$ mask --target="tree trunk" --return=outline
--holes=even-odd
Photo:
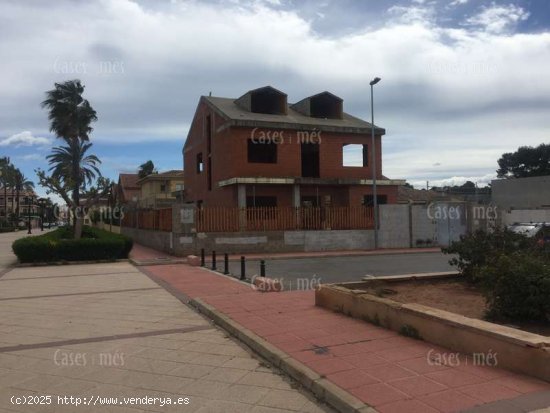
[[[80,196],[79,192],[80,188],[80,160],[76,158],[73,162],[73,180],[74,184],[73,191],[73,198],[75,206],[75,210],[73,227],[73,231],[74,239],[80,239],[82,234],[83,220],[83,212],[80,207]]]
[[[20,203],[19,196],[20,194],[19,189],[20,188],[16,187],[15,200],[13,200],[17,202],[16,205],[16,214],[17,226],[19,226],[20,214]]]

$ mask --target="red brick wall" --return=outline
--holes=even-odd
[[[301,177],[301,149],[297,132],[289,130],[281,130],[278,137],[279,141],[276,164],[248,163],[247,156],[247,141],[253,136],[259,138],[266,129],[238,128],[223,128],[225,120],[211,110],[207,104],[200,101],[184,149],[185,186],[188,199],[192,201],[202,200],[205,205],[237,205],[237,186],[218,188],[217,182],[235,177]],[[320,142],[320,178],[370,179],[372,175],[370,163],[370,147],[371,139],[370,135],[340,134],[321,132],[319,136],[309,134],[315,142]],[[369,167],[343,167],[342,162],[342,149],[344,144],[365,144],[369,146]],[[355,202],[357,197],[362,198],[361,191],[367,194],[369,189],[364,187],[360,190],[319,186],[320,194],[331,194],[334,205]],[[278,187],[266,188],[256,185],[256,195],[276,195],[280,206],[292,205],[292,187]],[[208,191],[207,176],[208,162],[205,121],[209,113],[212,120],[211,160],[212,164],[212,190]],[[377,175],[381,179],[382,170],[381,159],[381,137],[376,135]],[[201,174],[196,172],[196,158],[198,153],[202,153],[205,169]],[[384,189],[380,186],[379,194],[388,193],[388,202],[395,202],[397,190]],[[316,189],[304,187],[301,195],[316,195]],[[246,194],[250,196],[252,189],[248,188]]]

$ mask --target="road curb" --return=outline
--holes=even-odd
[[[201,313],[209,318],[216,324],[241,341],[261,356],[286,373],[317,396],[321,400],[342,413],[376,413],[375,409],[361,401],[357,398],[326,379],[311,369],[274,346],[250,330],[242,326],[212,306],[204,302],[199,298],[190,300],[189,304],[195,308]]]

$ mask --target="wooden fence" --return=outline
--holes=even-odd
[[[162,208],[164,209],[142,210],[125,211],[121,226],[142,229],[172,232],[172,208]]]
[[[308,230],[333,230],[356,229],[372,229],[374,221],[372,207],[356,206],[349,207],[266,207],[244,208],[222,207],[206,207],[196,210],[195,219],[197,232],[221,232],[254,231]]]
[[[197,232],[227,232],[250,231],[316,230],[372,229],[374,221],[372,207],[358,206],[348,207],[254,207],[248,208],[226,207],[207,207],[195,209],[195,226]],[[121,226],[143,229],[163,231],[172,231],[172,208],[126,211]]]

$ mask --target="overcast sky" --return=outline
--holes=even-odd
[[[35,167],[46,167],[45,156],[58,143],[49,132],[47,112],[39,107],[45,93],[54,83],[79,77],[86,86],[85,96],[99,114],[92,137],[94,151],[103,161],[102,172],[113,179],[122,171],[133,171],[143,162],[151,158],[160,170],[182,168],[181,150],[200,95],[238,97],[247,90],[270,84],[288,94],[290,103],[325,89],[343,98],[345,112],[370,120],[369,81],[377,75],[383,79],[375,88],[376,123],[388,130],[383,142],[383,166],[386,177],[406,179],[417,186],[462,183],[468,178],[482,185],[494,178],[499,156],[520,146],[550,142],[550,3],[546,0],[483,1],[479,0],[379,0],[151,1],[108,0],[98,1],[0,1],[0,156],[7,155],[33,180]]]

